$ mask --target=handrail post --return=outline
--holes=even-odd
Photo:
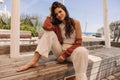
[[[20,0],[10,0],[12,1],[11,4],[12,2],[11,7],[11,37],[10,50],[10,57],[13,58],[17,59],[20,53],[19,49],[20,51],[19,47],[20,49]]]
[[[104,32],[105,46],[107,48],[111,48],[110,37],[110,31],[108,23],[108,13],[107,4],[107,0],[103,0],[103,7],[104,21]]]

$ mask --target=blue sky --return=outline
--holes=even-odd
[[[104,0],[65,0],[65,5],[67,8],[71,17],[79,20],[81,24],[82,29],[83,33],[84,31],[89,32],[96,32],[97,30],[98,29],[103,26],[103,6],[102,1]],[[49,15],[49,7],[51,6],[52,2],[56,1],[54,0],[21,0],[21,14],[36,15],[41,16],[43,20],[44,20],[47,15]],[[109,23],[115,21],[120,20],[120,0],[107,0],[108,2],[108,17]],[[8,10],[11,11],[11,3],[10,1],[12,0],[4,0],[4,4],[7,5]],[[61,0],[55,0],[61,2],[63,1]],[[87,27],[85,31],[85,29],[87,23]],[[2,3],[1,7],[3,5]]]

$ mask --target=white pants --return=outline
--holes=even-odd
[[[61,55],[63,50],[63,47],[59,42],[56,35],[53,31],[45,31],[45,32],[41,38],[38,44],[36,51],[39,52],[40,55],[44,57],[48,58],[49,53],[52,49],[53,54],[57,57]],[[73,52],[69,58],[70,61],[72,61],[75,71],[76,80],[87,80],[87,78],[86,74],[88,62],[88,53],[87,49],[86,49],[83,47],[77,47]]]

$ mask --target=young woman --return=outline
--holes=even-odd
[[[83,47],[81,47],[82,41],[82,33],[80,23],[79,21],[74,19],[70,17],[69,16],[68,12],[65,6],[62,4],[58,2],[54,2],[51,7],[51,13],[49,17],[48,15],[43,25],[45,32],[41,38],[38,44],[37,48],[33,57],[27,64],[19,68],[17,71],[23,71],[29,69],[30,67],[34,67],[39,66],[39,59],[40,57],[44,57],[48,58],[48,55],[51,50],[54,54],[55,55],[56,55],[58,63],[59,62],[64,62],[66,59],[71,61],[73,62],[73,66],[75,70],[75,72],[76,80],[87,80],[86,71],[87,71],[88,59],[88,50]]]

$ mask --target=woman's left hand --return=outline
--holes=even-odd
[[[59,56],[57,60],[57,61],[61,63],[61,62],[65,61],[65,58],[63,56]]]

